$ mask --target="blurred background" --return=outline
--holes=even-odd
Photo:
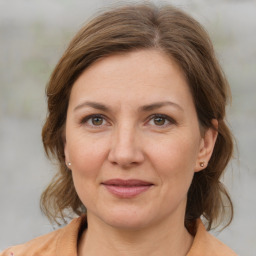
[[[45,157],[41,141],[41,129],[46,115],[45,86],[54,67],[71,39],[77,31],[94,13],[120,1],[92,0],[94,1],[50,0],[0,0],[0,251],[8,246],[21,243],[53,230],[53,228],[39,210],[39,199],[41,193],[55,172],[55,167]],[[230,192],[235,208],[235,217],[231,225],[222,232],[213,231],[218,238],[231,247],[240,255],[247,256],[255,256],[256,246],[256,222],[255,218],[256,206],[256,136],[255,132],[256,122],[256,0],[250,0],[206,0],[178,0],[174,1],[164,1],[180,7],[189,13],[202,23],[208,31],[213,41],[217,55],[229,80],[233,95],[232,105],[228,109],[228,121],[237,141],[238,148],[234,159],[223,179]],[[137,2],[135,1],[121,1],[125,2]]]

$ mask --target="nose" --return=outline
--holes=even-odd
[[[130,168],[130,167],[138,165],[144,161],[144,155],[142,149],[142,145],[138,145],[140,144],[140,137],[136,128],[132,127],[128,127],[128,125],[123,125],[123,126],[116,129],[113,133],[114,133],[112,137],[111,148],[109,152],[108,159],[112,164],[117,165],[118,165],[123,168]]]

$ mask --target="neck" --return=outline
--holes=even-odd
[[[83,256],[87,255],[94,256],[98,255],[109,256],[118,256],[122,255],[137,256],[152,255],[163,256],[168,255],[185,256],[191,247],[194,238],[189,234],[184,225],[184,219],[180,217],[179,221],[167,218],[166,220],[149,227],[136,230],[118,229],[108,225],[104,225],[101,220],[93,221],[90,220],[90,215],[88,215],[88,229],[83,234],[80,240],[78,250],[78,255]]]

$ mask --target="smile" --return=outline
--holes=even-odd
[[[151,188],[153,184],[145,181],[137,180],[127,180],[117,179],[113,179],[103,182],[102,184],[110,193],[116,196],[123,198],[131,198],[136,196],[146,191],[150,188]]]

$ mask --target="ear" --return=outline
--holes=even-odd
[[[213,127],[208,129],[204,131],[203,137],[201,138],[199,151],[197,159],[195,168],[195,172],[198,172],[206,168],[209,161],[211,157],[212,153],[214,149],[215,144],[218,134],[218,121],[215,119],[213,119],[212,122]]]
[[[68,155],[67,144],[65,140],[64,142],[64,150],[65,160],[67,164],[69,160],[69,153]]]
[[[62,133],[62,139],[64,148],[65,162],[67,167],[69,168],[69,164],[68,166],[69,160],[69,154],[68,152],[66,139],[65,126]]]

